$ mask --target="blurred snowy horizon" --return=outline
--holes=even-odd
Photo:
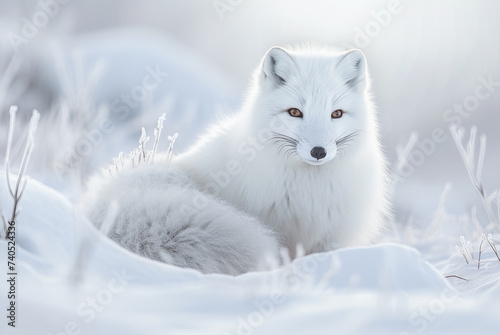
[[[497,37],[500,27],[497,15],[500,4],[494,1],[468,2],[438,1],[434,2],[400,1],[284,1],[198,1],[140,2],[110,0],[105,2],[59,0],[23,1],[5,0],[0,5],[0,25],[1,41],[0,70],[5,91],[0,99],[2,134],[5,129],[9,105],[17,104],[24,115],[29,115],[32,108],[40,109],[43,118],[57,119],[57,111],[66,106],[60,100],[63,95],[69,110],[88,104],[82,115],[90,118],[80,131],[95,129],[101,103],[111,104],[118,98],[123,108],[123,94],[129,94],[150,70],[158,67],[169,74],[148,97],[134,108],[124,122],[111,118],[118,130],[107,136],[85,158],[85,175],[111,160],[120,151],[129,152],[134,146],[143,125],[150,134],[161,112],[167,113],[165,134],[180,133],[176,151],[181,151],[194,142],[208,124],[230,110],[236,110],[244,97],[251,74],[266,51],[276,45],[315,43],[361,49],[367,57],[374,99],[378,107],[381,132],[388,157],[393,167],[397,162],[396,147],[405,145],[413,132],[419,132],[419,139],[403,182],[396,185],[394,201],[399,221],[405,221],[410,215],[425,222],[430,219],[448,182],[452,183],[445,208],[454,215],[469,214],[472,206],[478,206],[479,215],[483,216],[482,209],[448,129],[450,123],[459,121],[467,133],[472,125],[477,125],[479,134],[486,133],[488,140],[483,178],[487,192],[500,188],[499,165],[500,133],[496,131],[500,120],[497,109],[500,104],[500,41]],[[36,149],[47,156],[34,158],[40,161],[61,160],[64,153],[47,153],[51,148],[43,149],[45,140],[59,143],[70,138],[70,134],[59,134],[55,125],[38,135],[45,136]],[[6,66],[13,57],[20,60],[14,81],[6,84]],[[36,175],[36,168],[32,167],[31,175],[46,181],[51,178]],[[74,138],[68,142],[78,143],[78,136]],[[96,80],[93,87],[88,80]]]

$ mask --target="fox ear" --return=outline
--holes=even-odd
[[[346,85],[350,87],[354,87],[359,83],[365,82],[366,76],[366,62],[364,54],[359,50],[355,49],[346,52],[341,58],[337,66],[340,72],[342,72]]]
[[[272,47],[266,54],[263,61],[262,70],[264,80],[270,82],[270,87],[275,88],[282,85],[286,84],[295,65],[293,60],[291,56],[283,49],[278,47]]]

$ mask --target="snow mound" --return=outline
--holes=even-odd
[[[16,222],[18,283],[17,290],[18,321],[15,329],[3,323],[0,328],[7,330],[7,334],[265,334],[392,334],[417,334],[423,332],[434,334],[491,331],[499,328],[498,309],[483,299],[464,299],[432,265],[423,259],[417,250],[403,245],[383,244],[366,247],[340,249],[335,251],[302,257],[280,268],[265,272],[250,273],[236,277],[220,275],[203,275],[193,270],[179,268],[143,258],[124,249],[99,233],[64,197],[32,179],[28,184],[21,204],[23,208]],[[5,183],[5,175],[0,173],[3,213],[8,213],[11,205]],[[6,240],[0,242],[0,256],[6,261]],[[7,292],[6,282],[2,281],[0,291]],[[6,295],[2,295],[6,307]]]

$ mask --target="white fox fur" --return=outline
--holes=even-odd
[[[249,94],[240,112],[220,123],[188,151],[176,157],[167,165],[166,160],[124,171],[113,177],[95,177],[83,202],[84,210],[98,227],[103,222],[107,205],[116,198],[121,208],[110,237],[130,249],[148,257],[176,265],[192,267],[206,273],[217,272],[236,274],[256,269],[265,254],[278,258],[280,246],[287,247],[293,258],[297,246],[301,245],[306,253],[326,251],[338,247],[370,243],[379,234],[389,213],[387,170],[386,163],[380,144],[375,110],[368,95],[369,83],[364,56],[358,49],[340,53],[318,48],[296,49],[272,48],[265,56],[255,75]],[[312,157],[313,147],[325,148],[325,158]],[[291,107],[302,111],[302,117],[292,117],[288,111]],[[338,109],[345,111],[341,118],[332,118],[332,112]]]
[[[171,166],[165,168],[167,162],[156,161],[154,165],[145,165],[121,170],[119,174],[110,175],[106,172],[92,178],[88,191],[81,203],[84,211],[93,223],[100,229],[106,217],[112,200],[117,201],[119,206],[118,213],[109,231],[108,236],[126,248],[143,256],[177,266],[193,268],[205,273],[222,273],[235,275],[254,270],[258,270],[268,256],[278,259],[279,249],[275,233],[261,224],[259,220],[236,210],[235,208],[196,189],[190,179],[182,172]],[[203,210],[191,211],[184,210],[186,204],[203,206]]]

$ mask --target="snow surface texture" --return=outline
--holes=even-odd
[[[477,272],[477,265],[467,265],[459,255],[430,264],[417,250],[407,246],[389,243],[359,248],[347,248],[300,258],[281,268],[266,272],[250,273],[236,277],[220,275],[203,275],[193,270],[179,268],[143,258],[124,249],[102,235],[59,193],[33,180],[28,183],[23,200],[23,209],[17,220],[18,308],[18,327],[14,330],[3,323],[0,328],[8,334],[58,334],[81,330],[81,334],[379,334],[460,334],[472,333],[495,334],[500,327],[498,300],[500,296],[500,266],[485,252],[483,257],[491,259]],[[469,277],[468,285],[461,284],[462,280],[445,278],[435,266],[443,268],[444,272]],[[445,251],[420,246],[426,257],[449,254]],[[4,204],[10,205],[3,172],[0,181]],[[6,242],[2,239],[0,246],[2,260],[6,258]],[[6,281],[1,281],[0,290],[6,292]]]

